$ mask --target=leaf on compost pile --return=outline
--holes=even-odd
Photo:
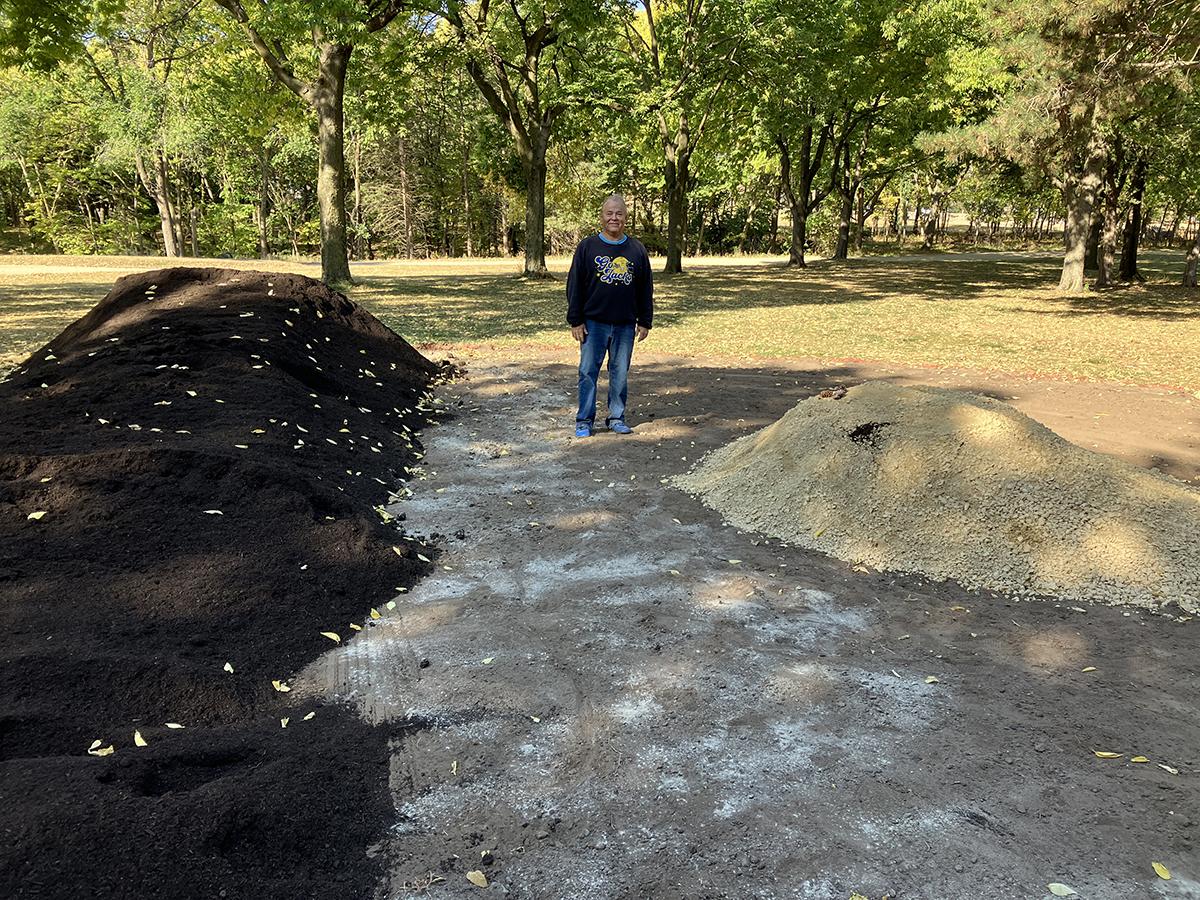
[[[925,678],[925,684],[936,684],[941,682],[936,676],[930,675]]]
[[[37,521],[41,519],[47,514],[46,511],[37,511],[29,513],[26,520]]]
[[[1125,754],[1108,751],[1098,751],[1092,750],[1093,754],[1097,757],[1103,759],[1115,759],[1122,758]]]
[[[1144,756],[1140,755],[1139,756],[1135,756],[1130,759],[1130,763],[1147,763],[1151,760]]]
[[[1172,876],[1170,872],[1166,866],[1160,862],[1152,862],[1152,867],[1158,877],[1164,880],[1170,880]]]
[[[467,879],[476,886],[482,888],[486,888],[488,884],[488,880],[482,871],[478,870],[472,870],[466,874]]]
[[[135,730],[133,737],[135,746],[140,747],[144,747],[148,745],[146,741],[141,734],[139,730]]]
[[[291,688],[285,683],[279,680],[272,680],[271,684],[277,692],[285,693],[290,692]]]
[[[1077,891],[1065,884],[1055,882],[1048,885],[1048,890],[1055,896],[1062,897],[1077,896]]]
[[[320,634],[337,643],[342,642],[339,634],[332,632],[321,632]]]
[[[231,674],[234,672],[234,668],[230,662],[226,662],[223,667],[224,671],[225,671]]]

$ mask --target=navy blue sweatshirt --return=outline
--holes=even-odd
[[[573,326],[583,324],[586,318],[609,324],[638,324],[648,329],[652,326],[653,310],[653,279],[647,252],[638,240],[626,234],[619,243],[612,243],[598,233],[585,238],[576,250],[567,281],[567,322]]]

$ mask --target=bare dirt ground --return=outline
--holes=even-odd
[[[725,527],[715,514],[660,481],[691,467],[706,451],[772,421],[813,391],[877,377],[985,391],[1005,399],[1074,442],[1195,482],[1200,478],[1199,401],[1184,394],[1105,385],[1023,381],[963,372],[854,366],[754,368],[660,357],[638,351],[631,380],[631,437],[572,438],[575,368],[565,352],[517,362],[471,362],[469,375],[440,394],[456,413],[422,437],[428,451],[412,497],[390,508],[411,531],[440,536],[436,570],[378,623],[309,666],[296,690],[344,698],[393,730],[392,786],[401,822],[382,846],[391,874],[379,897],[670,898],[1026,898],[1048,896],[1048,882],[1065,882],[1086,898],[1200,898],[1200,734],[1195,623],[1114,608],[1012,600],[872,571]],[[475,869],[490,881],[483,892],[465,877]],[[1156,877],[1151,862],[1168,866],[1172,880]]]

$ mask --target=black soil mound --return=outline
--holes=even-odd
[[[416,545],[376,512],[419,457],[418,431],[428,421],[422,403],[437,368],[402,339],[344,297],[305,277],[178,267],[121,279],[103,301],[18,368],[0,388],[0,879],[6,896],[275,897],[367,897],[380,872],[366,852],[394,816],[387,788],[388,736],[340,709],[295,703],[273,687],[332,645],[323,630],[343,635],[422,573]]]

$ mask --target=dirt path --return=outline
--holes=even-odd
[[[425,434],[427,480],[412,482],[413,497],[391,508],[412,530],[441,535],[438,568],[378,623],[310,667],[299,688],[349,698],[371,719],[394,726],[393,788],[402,822],[384,848],[393,874],[385,896],[484,897],[465,874],[484,870],[494,895],[525,898],[847,898],[1027,898],[1044,896],[1048,882],[1066,882],[1087,898],[1200,898],[1200,718],[1197,707],[1196,624],[1106,608],[1016,602],[869,571],[732,530],[692,499],[659,483],[717,445],[772,420],[813,390],[877,375],[1020,394],[1019,406],[1073,439],[1194,480],[1200,473],[1200,456],[1190,432],[1171,429],[1198,416],[1194,398],[1090,385],[1029,384],[944,372],[722,368],[644,356],[635,363],[632,437],[567,438],[573,410],[573,367],[553,360],[480,367],[442,395],[458,414]],[[1166,863],[1174,878],[1158,880],[1150,862]],[[1123,759],[1099,759],[1092,750],[1123,752]]]

